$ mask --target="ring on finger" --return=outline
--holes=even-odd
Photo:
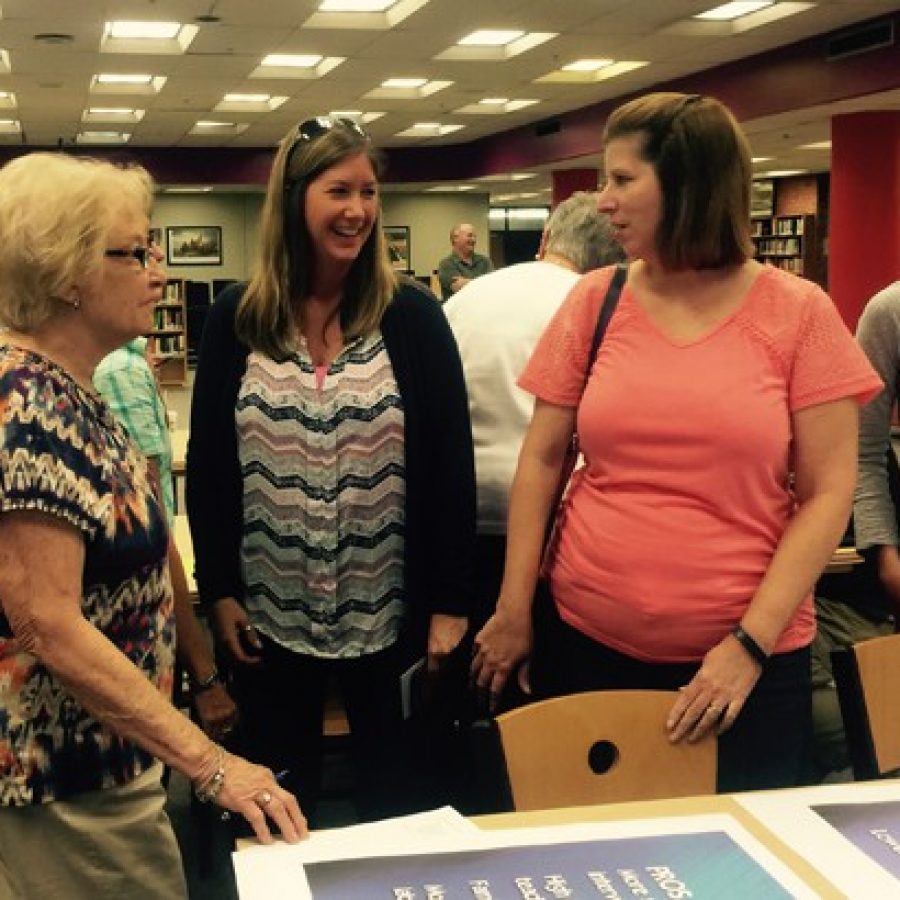
[[[260,796],[258,802],[262,805],[266,806],[272,802],[273,798],[272,794],[268,791],[264,791]]]
[[[254,626],[248,623],[241,626],[240,630],[245,633],[255,630]]]
[[[723,711],[723,707],[718,705],[714,703],[710,703],[707,708],[706,712],[710,713],[715,716],[721,715]]]

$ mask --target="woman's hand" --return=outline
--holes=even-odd
[[[246,665],[258,665],[261,660],[262,645],[254,628],[250,623],[246,610],[232,597],[218,599],[211,607],[210,618],[216,639],[226,648],[228,653],[235,662]]]
[[[530,657],[533,644],[531,617],[527,615],[520,618],[511,616],[498,604],[497,610],[475,637],[475,652],[471,668],[471,677],[479,691],[488,693],[488,709],[493,712],[496,708],[501,694],[510,674],[520,666],[520,686],[524,692],[531,693],[527,677],[527,661]]]
[[[732,726],[762,672],[762,666],[753,659],[733,636],[729,635],[707,653],[700,669],[688,684],[680,688],[679,695],[666,722],[671,741],[675,743],[686,737],[689,742],[698,741],[710,733],[722,734]]]
[[[294,843],[308,836],[307,824],[295,797],[279,785],[272,772],[267,768],[249,762],[243,758],[226,753],[224,765],[225,776],[221,789],[213,801],[218,805],[244,816],[262,843],[272,843],[273,839],[267,818],[273,821],[286,841]]]
[[[223,684],[217,683],[199,693],[194,693],[192,699],[198,722],[201,727],[213,740],[218,741],[226,740],[234,729],[238,722],[239,716],[237,707]]]
[[[435,613],[431,616],[428,635],[426,669],[429,674],[435,674],[441,669],[449,656],[458,646],[467,631],[468,625],[468,618]]]

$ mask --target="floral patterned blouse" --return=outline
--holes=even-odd
[[[30,509],[66,521],[80,532],[85,546],[81,610],[84,617],[107,638],[167,696],[171,696],[175,634],[171,585],[167,565],[167,534],[165,516],[153,492],[147,463],[103,401],[81,388],[63,369],[39,354],[0,343],[0,514]],[[152,755],[121,738],[87,712],[47,668],[21,646],[0,606],[0,806],[39,804],[79,793],[127,783],[150,767]]]

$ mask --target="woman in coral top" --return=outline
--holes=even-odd
[[[536,396],[534,415],[522,448],[511,496],[506,568],[495,614],[477,636],[473,672],[478,685],[495,699],[516,669],[537,697],[613,688],[679,689],[665,726],[673,742],[719,733],[719,790],[729,791],[797,784],[803,775],[810,730],[809,646],[815,630],[811,589],[846,527],[855,479],[857,408],[882,386],[827,297],[815,284],[753,260],[749,229],[750,158],[746,141],[729,110],[712,98],[661,92],[627,103],[612,113],[605,132],[606,185],[599,200],[632,264],[620,300],[585,386],[590,340],[613,270],[604,268],[581,279],[552,321],[518,383]],[[586,464],[574,477],[561,513],[559,539],[545,570],[552,599],[532,605],[541,557],[542,537],[567,444],[577,425]]]

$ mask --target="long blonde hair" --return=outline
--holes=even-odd
[[[365,153],[377,175],[381,172],[380,158],[363,132],[339,119],[323,119],[328,128],[311,139],[304,139],[296,128],[282,139],[273,164],[261,218],[259,257],[254,273],[239,304],[236,321],[236,334],[252,349],[263,352],[275,359],[283,359],[296,348],[296,301],[311,295],[315,272],[315,255],[304,214],[306,193],[310,183],[328,169],[348,158]],[[349,270],[339,311],[342,333],[346,341],[378,328],[397,285],[397,277],[392,268],[381,224],[380,204],[372,231]]]

